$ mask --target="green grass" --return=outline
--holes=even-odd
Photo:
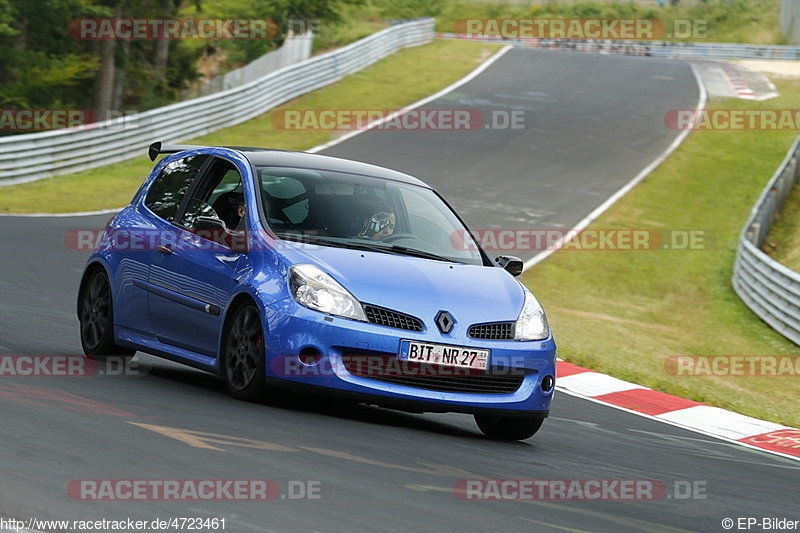
[[[770,44],[784,44],[786,40],[779,30],[780,0],[684,0],[676,7],[658,8],[656,0],[560,0],[438,0],[434,2],[423,0],[366,0],[359,4],[342,3],[336,8],[339,20],[326,20],[318,26],[313,47],[314,53],[345,45],[386,27],[388,19],[402,19],[431,16],[436,18],[436,31],[453,32],[458,20],[473,18],[649,18],[665,20],[693,20],[706,21],[707,34],[689,40]],[[214,3],[188,4],[181,11],[186,16],[224,17],[252,15],[252,0],[220,0]],[[270,49],[262,43],[235,41],[214,43],[225,51],[218,58],[222,72],[238,67]],[[194,48],[197,56],[209,44],[202,39],[183,44]]]
[[[730,285],[738,235],[756,199],[792,144],[797,132],[700,131],[692,133],[666,162],[594,223],[592,229],[704,230],[714,235],[713,246],[699,251],[560,251],[525,274],[522,280],[535,291],[548,313],[562,357],[572,362],[662,391],[772,421],[800,427],[800,379],[796,377],[674,377],[665,370],[665,359],[673,355],[799,355],[800,349],[764,324],[739,300]],[[715,100],[708,107],[728,108],[798,108],[800,104],[800,81],[785,81],[778,84],[782,97],[764,102]]]
[[[337,47],[340,47],[365,37],[389,26],[387,22],[378,17],[376,9],[368,4],[364,5],[356,5],[344,4],[339,9],[340,20],[335,22],[328,22],[321,25],[316,32],[312,50],[314,54]]]
[[[539,0],[535,2],[471,0],[444,0],[436,2],[427,2],[419,0],[373,0],[373,4],[380,6],[380,14],[385,17],[436,16],[436,31],[451,32],[457,20],[473,18],[652,18],[664,20],[701,20],[706,22],[707,34],[703,37],[689,40],[729,42],[745,42],[761,44],[784,44],[785,40],[779,29],[780,0],[710,0],[706,2],[682,2],[676,7],[658,8],[657,2],[603,1],[577,1]]]
[[[337,83],[295,99],[276,109],[390,109],[404,106],[431,94],[461,78],[499,49],[499,45],[470,42],[436,40],[430,44],[400,51],[359,72],[349,76]],[[143,147],[141,156],[131,160],[79,173],[61,176],[31,183],[0,188],[0,212],[11,213],[51,212],[69,212],[119,207],[128,203],[152,167]],[[331,140],[334,134],[326,131],[289,131],[277,129],[272,125],[272,111],[246,122],[187,142],[202,144],[259,146],[283,149],[304,150]]]
[[[764,250],[775,259],[793,270],[800,272],[800,185],[796,185],[782,210],[778,215],[764,244]]]

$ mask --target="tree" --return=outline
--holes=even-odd
[[[85,43],[77,43],[66,34],[68,21],[78,16],[91,16],[97,13],[92,4],[84,0],[41,0],[35,3],[24,0],[0,0],[0,57],[5,58],[0,65],[0,104],[4,107],[72,107],[87,103],[84,88],[97,64]]]

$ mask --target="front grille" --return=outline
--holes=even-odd
[[[468,331],[469,336],[476,339],[497,340],[513,340],[514,336],[514,322],[500,322],[496,323],[475,324],[471,326]]]
[[[357,357],[342,357],[346,370],[356,376],[383,382],[422,389],[441,392],[481,394],[510,394],[516,392],[521,386],[525,376],[524,371],[515,369],[506,369],[502,371],[484,372],[416,363],[399,360],[393,357],[385,357],[383,362],[365,361]]]
[[[369,322],[375,324],[393,328],[418,332],[423,331],[423,325],[421,321],[415,317],[387,309],[371,305],[364,305],[365,313]]]

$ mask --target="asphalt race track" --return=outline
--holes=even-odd
[[[323,153],[364,161],[408,172],[435,186],[450,201],[472,229],[515,228],[543,230],[571,228],[623,186],[669,147],[679,133],[664,126],[664,114],[671,109],[696,109],[699,96],[697,83],[688,63],[633,57],[514,49],[474,80],[425,107],[436,109],[477,109],[489,123],[494,111],[524,110],[524,129],[503,129],[468,131],[377,131],[355,137]],[[525,260],[537,254],[536,250],[514,252]]]
[[[788,516],[796,502],[800,464],[559,393],[550,417],[538,435],[523,443],[496,443],[483,438],[469,415],[413,415],[298,395],[274,405],[249,404],[230,399],[218,378],[139,353],[134,360],[137,375],[58,378],[3,378],[0,382],[0,517],[61,519],[226,517],[226,531],[426,531],[717,532],[723,518]],[[531,110],[525,130],[456,132],[366,132],[332,148],[328,153],[373,162],[419,175],[440,189],[475,227],[565,228],[576,223],[656,157],[672,142],[676,133],[665,128],[662,119],[666,109],[695,107],[699,92],[688,64],[644,58],[513,50],[474,80],[428,107]],[[102,228],[108,216],[73,218],[0,217],[3,239],[0,273],[0,355],[81,354],[74,301],[86,253],[66,250],[63,236],[70,229]],[[274,479],[287,493],[288,481],[319,481],[321,498],[264,502],[111,502],[74,500],[66,492],[72,479]],[[663,481],[671,493],[675,481],[697,482],[705,491],[705,499],[668,498],[642,502],[464,502],[452,492],[458,479],[479,478],[652,479]],[[186,436],[177,430],[216,434]]]

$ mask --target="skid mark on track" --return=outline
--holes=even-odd
[[[132,422],[127,423],[155,432],[197,448],[216,451],[225,451],[224,448],[215,445],[242,447],[268,451],[297,452],[297,448],[252,439],[207,432]]]
[[[63,409],[86,413],[99,414],[122,417],[137,418],[136,414],[95,400],[60,390],[38,388],[33,386],[17,385],[2,385],[0,389],[0,398],[12,401],[45,407]]]
[[[151,431],[187,444],[192,447],[207,450],[224,452],[225,448],[220,446],[228,446],[248,448],[266,451],[293,452],[305,451],[320,455],[373,466],[422,474],[435,475],[459,478],[473,478],[486,479],[486,477],[452,466],[433,463],[421,463],[421,467],[390,463],[357,455],[344,451],[302,446],[292,447],[253,439],[200,431],[132,422],[127,423]]]

